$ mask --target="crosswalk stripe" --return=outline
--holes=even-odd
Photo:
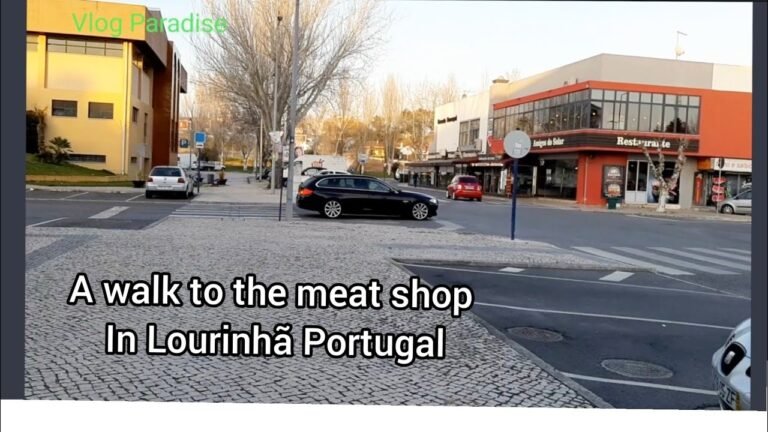
[[[506,267],[499,270],[500,271],[504,272],[517,273],[524,271],[526,269],[511,267]]]
[[[747,262],[751,262],[751,257],[747,257],[735,255],[732,253],[722,252],[714,250],[703,248],[687,248],[688,250],[692,250],[698,252],[712,255],[721,256],[727,258],[736,259]]]
[[[129,208],[129,207],[120,206],[116,206],[93,215],[88,218],[91,219],[105,219],[110,218]]]
[[[692,273],[676,269],[631,258],[605,251],[590,247],[573,247],[575,249],[598,256],[629,264],[647,268],[651,268],[657,271],[657,272],[675,276],[686,275],[693,275]]]
[[[730,271],[721,270],[697,264],[660,255],[657,253],[649,252],[633,248],[625,247],[613,247],[616,249],[628,253],[650,259],[664,262],[673,265],[681,267],[700,271],[706,273],[721,275],[731,275],[738,274]]]
[[[631,272],[615,271],[605,276],[600,278],[601,281],[618,282],[622,281],[631,276],[635,274]]]
[[[719,249],[732,252],[744,254],[749,255],[751,256],[751,252],[750,250],[746,250],[733,248],[719,248]]]
[[[173,218],[198,218],[219,219],[223,218],[244,219],[256,219],[275,218],[278,216],[269,215],[271,216],[246,216],[224,215],[173,215],[173,214],[168,217]]]
[[[738,269],[740,270],[751,271],[751,266],[729,262],[725,260],[706,256],[698,255],[669,248],[661,247],[653,247],[653,249],[661,251],[672,254],[681,256],[715,264],[726,267]]]

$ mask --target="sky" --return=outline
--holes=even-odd
[[[370,67],[368,79],[374,83],[382,83],[389,73],[406,83],[416,84],[425,80],[440,82],[454,76],[462,92],[473,93],[485,89],[496,76],[515,70],[525,77],[602,53],[668,58],[675,58],[676,32],[681,30],[680,42],[685,51],[680,60],[685,60],[740,65],[752,65],[752,3],[593,2],[439,1],[381,0],[393,17],[377,62]],[[114,0],[126,3],[135,3],[161,9],[164,17],[186,17],[192,11],[202,12],[201,0]],[[177,42],[185,68],[194,74],[195,67],[194,48],[181,34],[170,34],[170,39]]]

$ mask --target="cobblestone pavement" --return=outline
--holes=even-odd
[[[378,277],[386,293],[391,285],[408,282],[408,275],[390,262],[389,258],[451,259],[487,262],[489,247],[497,261],[534,265],[561,264],[588,265],[596,263],[550,246],[477,235],[470,237],[455,233],[399,227],[308,222],[168,220],[140,232],[62,228],[27,228],[26,341],[26,398],[41,399],[377,404],[551,407],[590,407],[594,405],[577,384],[551,374],[492,334],[468,314],[454,320],[448,311],[398,311],[386,306],[381,310],[298,309],[290,305],[281,309],[237,309],[232,303],[228,287],[226,300],[219,308],[196,308],[189,305],[186,288],[182,289],[183,308],[105,306],[99,285],[100,280],[148,279],[152,271],[170,271],[173,279],[186,282],[192,275],[221,282],[226,288],[233,277],[252,272],[264,283],[283,282],[290,290],[296,282],[355,283]],[[294,358],[171,356],[148,356],[144,350],[147,322],[157,323],[161,335],[172,329],[215,330],[226,320],[235,329],[248,329],[253,321],[270,330],[278,323],[292,323],[296,344]],[[446,358],[442,360],[418,360],[410,367],[397,366],[392,359],[333,359],[321,352],[311,358],[300,357],[301,325],[322,325],[330,331],[355,331],[367,326],[377,332],[432,333],[437,325],[446,325]],[[114,322],[118,328],[133,328],[138,334],[138,354],[130,356],[104,355],[105,323]],[[77,272],[86,272],[94,290],[97,305],[66,306],[66,300]],[[450,248],[471,242],[473,248]]]

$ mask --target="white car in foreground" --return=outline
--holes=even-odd
[[[148,199],[158,194],[169,195],[180,195],[186,198],[190,198],[193,194],[193,187],[194,183],[193,179],[188,176],[184,169],[177,166],[155,166],[151,171],[147,179],[145,186],[145,197]]]
[[[718,398],[721,409],[728,410],[750,410],[751,384],[751,318],[741,323],[731,332],[724,345],[713,354],[712,363],[715,389],[718,393]]]

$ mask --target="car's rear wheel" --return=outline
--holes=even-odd
[[[152,198],[152,194],[148,191],[145,191],[145,197],[146,199],[150,199]]]
[[[724,205],[721,210],[722,213],[729,214],[734,214],[734,208],[730,205]]]
[[[480,197],[476,199],[478,200],[476,201],[481,202],[482,201],[482,197]]]
[[[416,220],[424,220],[428,218],[429,214],[429,209],[426,204],[419,202],[412,204],[411,212],[411,216]]]
[[[342,207],[340,202],[336,200],[329,200],[324,203],[322,214],[326,217],[332,219],[338,218],[342,213]]]

